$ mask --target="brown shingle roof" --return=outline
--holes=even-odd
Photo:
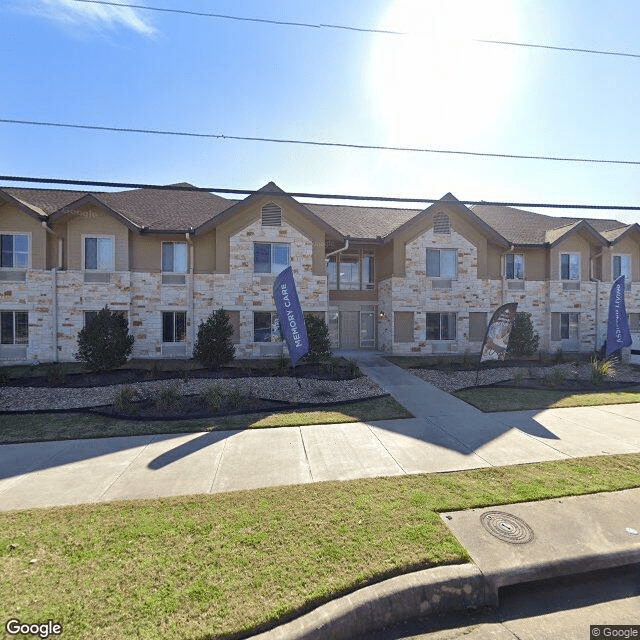
[[[369,238],[374,239],[379,236],[384,237],[403,224],[418,214],[421,210],[356,206],[321,204],[305,204],[304,206],[337,230],[343,235],[355,238]]]
[[[53,189],[17,188],[8,188],[0,187],[1,190],[33,208],[37,208],[45,214],[48,215],[76,200],[86,193],[72,190]]]
[[[537,244],[541,245],[547,242],[552,242],[566,232],[582,220],[588,223],[598,232],[610,231],[627,226],[618,221],[609,219],[600,219],[550,216],[514,208],[490,205],[475,205],[470,207],[473,212],[502,235],[511,243],[524,245]]]

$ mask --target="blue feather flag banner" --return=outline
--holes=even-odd
[[[632,344],[632,340],[625,305],[625,276],[621,275],[613,284],[610,295],[606,347],[606,352],[605,357],[609,357],[613,353]]]
[[[303,315],[293,277],[292,268],[289,266],[278,274],[273,287],[273,295],[279,318],[280,329],[286,342],[291,360],[293,365],[309,351],[308,339]]]

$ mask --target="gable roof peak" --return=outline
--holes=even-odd
[[[258,189],[256,193],[270,192],[272,193],[274,192],[280,194],[285,194],[285,191],[283,190],[277,185],[272,181],[270,181],[265,185],[259,189]]]

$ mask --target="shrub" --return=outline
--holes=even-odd
[[[539,341],[539,335],[535,333],[531,319],[531,314],[523,312],[517,312],[513,325],[507,349],[507,354],[511,356],[530,356],[535,354],[538,349]]]
[[[46,376],[49,383],[55,385],[64,386],[66,382],[66,368],[63,364],[59,363],[50,363],[46,368]]]
[[[514,376],[514,383],[517,387],[521,386],[524,380],[524,372],[522,371],[518,371]]]
[[[246,402],[247,398],[246,394],[240,386],[233,387],[228,393],[227,399],[231,407],[237,409],[241,407]]]
[[[324,319],[308,314],[305,318],[305,325],[307,333],[309,345],[309,350],[304,360],[311,362],[317,362],[331,357],[331,353],[329,333],[328,327]]]
[[[615,375],[615,367],[612,358],[600,360],[596,355],[590,361],[591,368],[590,371],[590,378],[593,385],[601,385],[608,377]]]
[[[160,390],[156,402],[157,407],[164,410],[173,408],[180,402],[180,395],[176,386],[175,385],[171,385]]]
[[[559,368],[554,368],[544,379],[545,384],[553,387],[558,386],[564,382],[567,377],[567,373],[563,369]]]
[[[126,363],[133,349],[134,337],[128,333],[128,322],[122,313],[110,311],[106,306],[97,313],[78,334],[78,351],[75,355],[76,360],[84,362],[91,371],[99,371],[113,369]]]
[[[127,413],[131,413],[135,410],[134,402],[137,396],[137,393],[135,389],[131,387],[124,387],[115,394],[113,402],[114,407],[119,411]]]
[[[347,369],[349,374],[351,378],[357,378],[362,376],[362,373],[357,363],[354,360],[350,359],[347,362]]]
[[[235,356],[235,349],[232,338],[234,332],[228,315],[224,309],[218,309],[210,314],[208,318],[200,323],[193,354],[195,359],[204,366],[211,369],[218,369],[233,360]]]
[[[213,411],[219,411],[222,406],[223,398],[223,389],[218,385],[212,385],[207,388],[207,390],[200,395],[200,401],[207,406]]]

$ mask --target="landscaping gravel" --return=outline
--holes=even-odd
[[[561,369],[565,372],[567,380],[578,380],[590,381],[591,367],[590,363],[581,363],[577,368],[573,362],[546,366],[534,365],[526,367],[521,366],[481,369],[478,378],[478,385],[487,385],[509,380],[513,381],[518,373],[526,378],[536,378],[542,380],[555,369]],[[410,373],[439,388],[450,393],[465,388],[474,386],[476,381],[476,370],[454,371],[447,371],[432,369],[409,369]],[[628,365],[616,364],[614,375],[606,379],[610,381],[631,382],[640,382],[640,370]]]
[[[154,381],[143,381],[132,384],[88,388],[40,387],[0,387],[0,410],[11,411],[45,410],[54,409],[77,409],[111,404],[117,392],[126,387],[133,388],[139,399],[154,398],[165,388],[174,385],[180,395],[201,394],[214,384],[229,390],[234,387],[241,387],[245,393],[264,399],[279,400],[294,402],[325,403],[362,399],[383,394],[383,389],[366,377],[349,380],[336,381],[285,377],[250,377],[230,379],[202,378],[185,381],[181,379]]]

